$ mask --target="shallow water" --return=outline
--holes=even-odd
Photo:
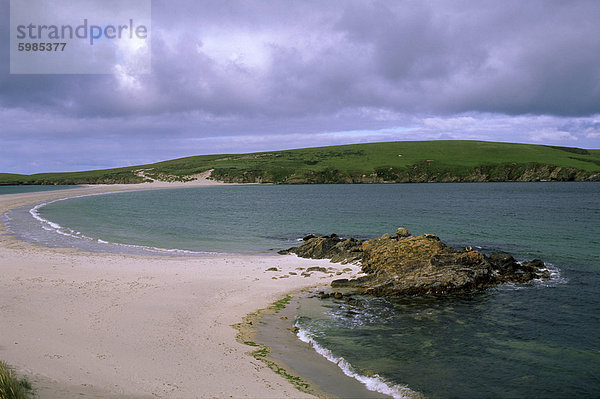
[[[503,250],[511,253],[519,260],[541,257],[554,273],[551,281],[501,287],[474,294],[442,298],[362,298],[366,310],[353,309],[333,299],[316,300],[300,308],[299,324],[304,335],[330,351],[333,358],[347,360],[356,374],[377,377],[389,386],[400,385],[434,398],[459,397],[600,397],[600,196],[600,183],[484,183],[474,184],[259,186],[232,186],[134,192],[95,196],[59,201],[37,209],[39,217],[61,226],[56,228],[32,218],[28,208],[6,214],[10,226],[27,226],[14,234],[51,245],[83,247],[92,241],[101,248],[104,242],[117,242],[147,247],[204,252],[270,253],[294,245],[304,234],[336,234],[361,238],[378,236],[404,225],[415,234],[434,233],[456,248],[470,245],[485,252]]]

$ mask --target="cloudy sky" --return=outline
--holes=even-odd
[[[191,155],[246,152],[380,141],[449,139],[473,139],[600,148],[600,1],[496,1],[389,1],[193,0],[152,1],[151,52],[151,74],[142,74],[117,68],[112,75],[21,75],[9,73],[9,0],[0,0],[0,109],[0,172],[23,173],[82,170],[139,164]]]

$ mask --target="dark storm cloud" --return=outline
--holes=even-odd
[[[94,165],[111,166],[126,162],[137,163],[199,153],[244,151],[379,140],[449,138],[474,138],[599,146],[598,119],[600,104],[600,2],[594,1],[301,1],[153,1],[152,6],[152,74],[140,75],[117,68],[114,75],[8,75],[8,57],[0,58],[0,133],[7,161],[12,155],[7,145],[28,138],[17,147],[26,155],[45,139],[57,155],[70,139],[70,147],[83,149],[80,161],[71,160],[71,166],[55,161],[55,168],[72,169],[97,156]],[[8,55],[9,37],[8,0],[0,0],[0,50]],[[0,170],[19,170],[17,160]],[[63,159],[73,159],[74,155],[63,153]]]
[[[152,75],[131,76],[133,83],[128,85],[118,76],[29,76],[3,75],[0,82],[2,106],[7,107],[39,106],[74,115],[119,115],[198,110],[217,115],[228,114],[283,116],[333,112],[350,107],[381,107],[403,112],[453,113],[474,111],[525,114],[589,115],[597,112],[600,99],[600,5],[597,1],[457,2],[344,1],[336,2],[178,2],[153,2]],[[7,36],[5,22],[3,29],[4,48]]]
[[[373,64],[370,73],[376,75],[399,94],[388,103],[404,106],[412,96],[416,109],[437,112],[485,111],[514,114],[533,113],[584,115],[597,112],[600,98],[600,71],[596,66],[600,59],[600,26],[597,22],[600,15],[600,3],[596,2],[478,2],[420,2],[402,3],[380,2],[347,8],[337,25],[353,42],[362,44],[372,52]]]

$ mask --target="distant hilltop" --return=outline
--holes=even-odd
[[[287,184],[462,182],[600,181],[600,151],[569,147],[476,141],[411,141],[358,144],[242,154],[200,155],[145,165],[93,171],[24,175],[14,174],[0,174],[0,184],[90,184],[139,183],[154,181],[190,181],[212,169],[209,179],[233,183],[264,183]]]

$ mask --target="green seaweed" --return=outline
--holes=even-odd
[[[273,303],[269,308],[273,310],[278,311],[284,309],[290,302],[292,298],[292,296],[290,295],[286,295],[285,297]]]
[[[270,347],[256,342],[249,339],[255,333],[254,326],[257,322],[261,322],[262,316],[267,313],[276,313],[286,307],[291,301],[293,297],[288,295],[274,302],[265,309],[258,310],[247,315],[242,322],[233,325],[238,331],[236,338],[239,342],[256,349],[247,354],[262,362],[272,371],[288,380],[299,391],[312,394],[317,394],[311,390],[310,385],[301,378],[290,373],[284,368],[279,365],[273,360],[269,358],[271,351]]]

